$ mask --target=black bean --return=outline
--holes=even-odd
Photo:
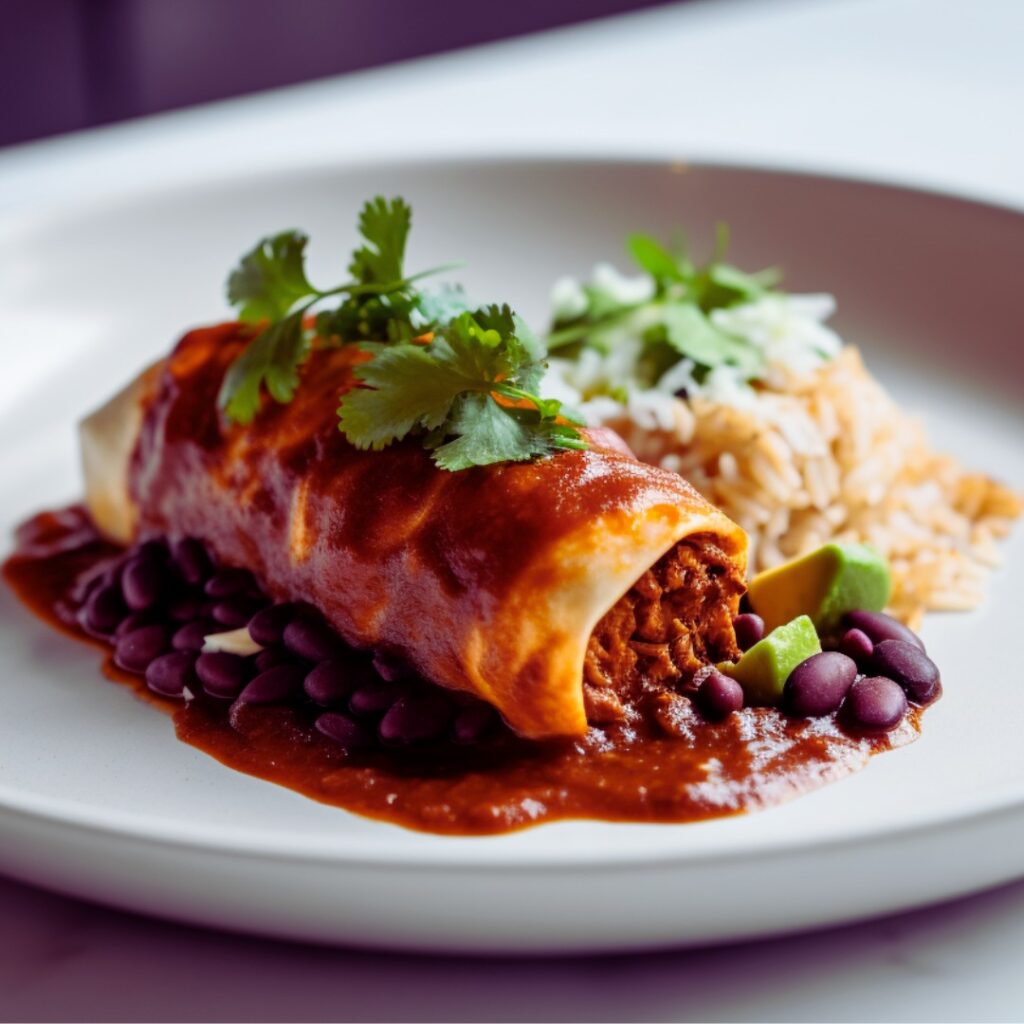
[[[322,622],[324,617],[317,607],[307,601],[299,600],[290,602],[293,609],[293,618]]]
[[[166,544],[164,540],[160,538],[152,538],[136,546],[131,553],[131,557],[139,557],[159,563],[165,562],[168,554]]]
[[[210,620],[200,618],[184,624],[175,631],[171,639],[171,646],[177,650],[198,652],[202,650],[206,636],[217,632],[219,627]]]
[[[934,662],[918,647],[902,640],[888,639],[876,644],[870,661],[875,674],[886,676],[894,680],[904,689],[911,700],[920,705],[925,705],[937,698],[941,692],[940,672]]]
[[[790,674],[784,685],[782,701],[784,709],[792,715],[800,717],[819,717],[831,714],[838,709],[857,675],[857,665],[849,656],[837,651],[827,651],[813,655],[797,665]]]
[[[87,618],[84,606],[77,611],[76,618],[79,626],[84,633],[96,639],[110,644],[112,637],[111,632],[96,629],[91,626]]]
[[[285,627],[291,622],[295,614],[295,607],[290,603],[285,602],[271,605],[256,612],[248,624],[248,631],[254,642],[264,647],[269,647],[281,643]]]
[[[108,582],[103,572],[97,572],[90,576],[85,576],[77,578],[69,592],[69,596],[72,602],[77,605],[84,605],[92,594],[102,586]]]
[[[212,696],[227,699],[232,699],[238,696],[246,682],[252,675],[252,665],[243,657],[225,652],[201,653],[195,663],[195,671],[206,692]]]
[[[846,655],[854,660],[860,668],[864,669],[868,665],[868,661],[873,653],[874,645],[871,639],[865,632],[858,628],[851,628],[844,633],[839,642],[839,650]]]
[[[924,651],[925,647],[919,636],[899,621],[883,613],[862,610],[848,612],[844,618],[845,625],[850,628],[856,628],[864,632],[876,645],[887,639],[901,640],[914,645]]]
[[[113,564],[108,566],[104,571],[101,577],[102,582],[107,585],[116,586],[120,588],[121,579],[124,567],[128,560],[128,555],[122,555]]]
[[[316,719],[315,728],[320,732],[349,751],[363,750],[373,746],[373,737],[367,729],[344,714],[336,712],[325,712]]]
[[[295,659],[291,654],[282,648],[271,647],[259,652],[254,658],[254,664],[257,674],[282,664],[295,665]]]
[[[127,633],[142,627],[159,623],[160,620],[158,615],[151,611],[144,612],[133,612],[121,621],[113,633],[116,640]]]
[[[697,703],[704,715],[708,718],[714,720],[722,719],[743,707],[744,695],[740,684],[715,668],[705,674],[697,692]]]
[[[255,586],[254,578],[248,570],[240,568],[228,567],[217,570],[207,581],[204,587],[204,592],[209,596],[219,600],[249,591]]]
[[[372,660],[373,668],[382,680],[393,682],[409,678],[414,675],[414,671],[407,661],[399,657],[381,653],[374,653]]]
[[[146,683],[149,689],[163,696],[179,698],[185,696],[184,690],[193,688],[195,679],[194,668],[196,659],[194,653],[183,651],[175,651],[158,656],[150,662],[145,671]]]
[[[445,732],[454,715],[454,709],[450,700],[437,693],[425,693],[402,697],[390,707],[380,722],[379,733],[381,740],[390,744],[405,745],[436,740]]]
[[[219,623],[229,628],[236,628],[246,625],[257,611],[265,603],[262,599],[245,595],[237,595],[216,602],[211,609],[211,615]]]
[[[204,582],[213,570],[213,566],[209,556],[204,546],[199,540],[189,537],[176,542],[172,548],[172,556],[182,579],[191,585],[196,586]]]
[[[745,613],[736,616],[733,620],[733,626],[735,631],[737,646],[743,651],[747,650],[764,637],[765,631],[765,624],[763,619],[758,615],[751,613]]]
[[[84,624],[92,630],[101,634],[112,634],[122,619],[126,617],[128,611],[124,603],[119,586],[108,582],[92,592],[85,605],[83,616]]]
[[[901,721],[907,710],[908,705],[906,695],[900,685],[888,678],[879,676],[868,676],[857,679],[851,686],[843,705],[842,713],[855,726],[863,730],[873,732],[885,732],[891,730]]]
[[[114,662],[120,667],[128,671],[139,673],[144,672],[150,662],[166,651],[169,643],[170,632],[167,626],[160,624],[140,627],[119,638],[115,647]]]
[[[186,591],[172,598],[167,609],[169,617],[177,621],[188,621],[203,617],[208,617],[213,606],[213,602],[200,593]]]
[[[363,715],[372,715],[384,713],[400,698],[407,692],[405,688],[395,684],[380,681],[375,683],[361,687],[353,692],[349,700],[349,708],[354,714]]]
[[[350,659],[335,658],[320,662],[305,676],[304,687],[306,695],[317,704],[328,706],[342,703],[358,687],[367,682],[367,671]]]
[[[122,591],[126,605],[133,611],[145,611],[156,605],[162,597],[168,581],[166,571],[162,563],[151,556],[138,555],[127,562],[122,575]]]
[[[253,704],[270,704],[287,702],[301,693],[305,671],[294,665],[278,665],[256,675],[244,688],[238,698],[239,702]]]
[[[284,644],[290,651],[307,660],[314,662],[326,660],[343,652],[343,646],[339,637],[324,623],[299,618],[292,621],[284,628],[283,635]]]
[[[469,706],[459,711],[452,725],[451,734],[454,742],[463,745],[469,745],[478,742],[495,729],[498,724],[498,716],[495,710],[488,705],[482,703]]]

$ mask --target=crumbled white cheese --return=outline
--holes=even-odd
[[[655,282],[649,275],[628,276],[623,274],[610,263],[601,262],[594,267],[592,279],[592,286],[618,303],[624,305],[632,305],[646,302],[653,298],[655,290]]]
[[[623,399],[628,417],[646,429],[671,429],[674,396],[698,397],[775,417],[772,394],[754,389],[742,368],[727,364],[712,368],[697,379],[693,361],[684,358],[669,368],[654,385],[640,378],[644,331],[658,314],[654,307],[642,307],[620,324],[601,333],[599,345],[585,345],[573,360],[551,357],[543,390],[578,410],[591,425],[600,425],[623,416]],[[809,373],[837,355],[843,346],[839,336],[823,323],[836,309],[833,297],[825,294],[769,295],[742,305],[710,313],[714,325],[758,349],[764,361],[757,378],[771,388],[784,389],[792,377]],[[628,279],[605,263],[595,268],[593,284],[624,301],[643,302],[640,283],[651,284],[648,278]],[[792,434],[802,434],[801,423],[785,424]]]
[[[675,424],[675,410],[676,400],[673,395],[660,392],[656,389],[647,391],[631,391],[628,396],[627,409],[630,419],[643,429],[653,431],[671,431]]]
[[[243,627],[233,630],[205,635],[202,653],[224,652],[244,656],[254,655],[264,648],[255,642],[249,634],[247,627]]]
[[[586,310],[588,306],[588,300],[582,287],[576,279],[567,276],[558,279],[552,287],[550,299],[552,308],[552,314],[555,320],[570,320],[581,316]]]
[[[786,295],[770,294],[748,304],[713,311],[710,315],[713,324],[728,333],[744,339],[761,352],[765,362],[765,371],[758,376],[772,386],[783,386],[787,375],[798,375],[810,372],[837,355],[843,345],[839,336],[823,323],[836,311],[833,296],[824,294]]]

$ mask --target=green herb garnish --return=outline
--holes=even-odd
[[[367,387],[351,390],[342,399],[338,410],[341,430],[356,447],[380,449],[412,433],[421,433],[438,466],[451,471],[503,461],[521,461],[562,449],[583,449],[587,446],[559,401],[542,399],[537,392],[545,368],[543,346],[508,306],[492,306],[461,314],[441,328],[430,343],[364,344],[360,347],[373,354],[372,360],[355,368],[357,376]]]
[[[348,269],[353,280],[322,290],[309,283],[305,268],[306,235],[298,231],[286,231],[260,241],[243,259],[227,280],[227,296],[242,321],[265,325],[228,370],[218,400],[230,420],[247,425],[258,411],[264,386],[274,400],[283,404],[292,400],[299,380],[298,370],[314,344],[334,344],[368,338],[411,338],[432,328],[428,317],[419,316],[421,295],[414,282],[448,268],[437,268],[406,278],[404,271],[405,247],[411,221],[411,210],[403,200],[378,197],[363,206],[358,226],[365,243],[354,252]],[[306,318],[317,304],[334,297],[344,297],[338,308],[317,314],[315,333],[307,328]]]
[[[566,449],[585,449],[586,443],[559,402],[541,398],[538,387],[545,368],[543,345],[507,306],[492,306],[468,312],[462,292],[454,288],[422,293],[416,284],[425,274],[405,275],[405,250],[411,223],[411,210],[403,200],[378,197],[363,206],[358,227],[365,242],[352,255],[348,269],[352,280],[324,291],[309,283],[305,267],[306,235],[292,230],[262,240],[229,276],[227,294],[242,321],[261,325],[258,333],[228,369],[218,399],[228,419],[247,425],[258,414],[264,389],[278,403],[289,403],[300,384],[300,368],[314,347],[357,344],[373,358],[353,369],[362,386],[344,394],[338,409],[340,429],[356,447],[380,449],[408,435],[420,435],[439,466],[450,471],[505,461],[520,461]],[[313,330],[308,319],[315,306],[334,297],[338,305],[318,310]]]
[[[719,228],[716,252],[706,264],[695,265],[682,242],[671,251],[650,235],[634,234],[627,239],[627,249],[637,265],[651,277],[650,297],[636,302],[625,302],[594,284],[583,285],[586,307],[577,315],[556,320],[548,337],[548,350],[563,349],[570,356],[573,347],[589,345],[606,351],[623,332],[638,334],[646,348],[639,361],[651,386],[670,367],[683,358],[691,359],[699,373],[727,363],[739,367],[750,377],[755,376],[763,360],[759,352],[745,340],[733,336],[716,326],[711,315],[714,311],[750,302],[770,293],[780,277],[773,269],[750,275],[723,261],[728,239],[724,226]]]

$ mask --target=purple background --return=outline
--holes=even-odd
[[[421,0],[3,0],[0,12],[0,145],[369,67],[657,4],[665,0],[448,0],[440,4]]]

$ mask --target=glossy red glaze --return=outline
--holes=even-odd
[[[202,537],[222,562],[252,568],[276,597],[311,601],[352,645],[399,654],[433,682],[474,693],[497,707],[516,731],[533,739],[586,732],[581,690],[583,655],[588,636],[602,614],[685,532],[712,533],[743,572],[746,542],[742,530],[707,503],[678,475],[635,461],[618,442],[526,463],[503,464],[450,473],[439,470],[417,439],[377,452],[357,451],[339,432],[336,412],[339,396],[352,386],[353,349],[316,350],[302,369],[303,383],[288,406],[267,401],[251,425],[230,427],[218,413],[217,396],[226,367],[250,338],[246,328],[229,324],[191,332],[178,344],[144,403],[145,413],[129,476],[142,533]]]

